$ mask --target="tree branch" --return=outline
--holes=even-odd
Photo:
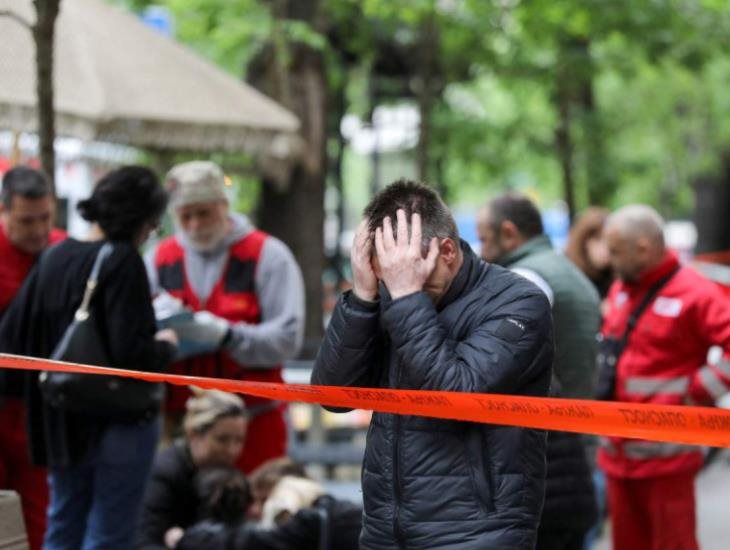
[[[21,25],[29,30],[33,30],[33,25],[15,12],[8,10],[0,10],[0,17],[7,17],[14,20]]]

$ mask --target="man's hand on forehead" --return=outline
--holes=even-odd
[[[356,295],[361,299],[368,301],[373,301],[377,299],[378,291],[378,281],[373,269],[371,260],[373,252],[373,237],[369,231],[369,221],[365,218],[360,224],[356,233],[351,252],[351,263],[353,274],[353,289]]]
[[[422,238],[421,217],[417,212],[411,215],[410,232],[405,210],[399,209],[396,214],[397,220],[395,231],[391,219],[387,216],[383,221],[383,226],[376,228],[374,241],[381,278],[393,298],[396,298],[422,290],[425,283],[435,268],[439,251],[437,238],[431,239],[427,255],[422,256]]]
[[[394,221],[390,216],[384,217],[380,226],[372,227],[371,236],[374,244],[375,240],[375,235],[378,228],[385,232],[386,228],[386,223],[390,234],[395,242],[399,242],[400,240],[398,234],[398,221],[401,214],[405,221],[406,229],[405,233],[406,239],[410,239],[412,234],[411,228],[412,224],[413,216],[416,215],[420,218],[420,214],[414,212],[411,215],[411,220],[408,219],[408,214],[402,209],[398,209],[396,212],[396,217]]]

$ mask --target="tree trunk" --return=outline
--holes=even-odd
[[[564,198],[568,208],[569,219],[572,221],[575,215],[575,183],[573,165],[573,146],[570,129],[571,123],[571,108],[569,96],[558,82],[557,100],[559,117],[558,125],[555,131],[555,143],[562,171],[563,179]]]
[[[38,121],[39,150],[42,169],[53,184],[55,177],[55,153],[54,149],[55,133],[54,100],[53,74],[55,25],[59,11],[60,0],[34,0],[37,18],[36,23],[33,27],[33,33],[36,49],[36,81]]]
[[[381,174],[380,144],[379,129],[374,116],[374,113],[379,101],[379,78],[377,73],[371,73],[368,82],[368,88],[370,107],[370,117],[373,136],[373,145],[370,158],[371,162],[370,198],[374,197],[382,189]]]
[[[422,82],[423,87],[418,96],[418,102],[420,123],[418,144],[417,145],[417,174],[418,180],[425,183],[429,183],[429,153],[431,134],[431,111],[432,103],[428,86],[428,82]]]
[[[248,80],[251,84],[285,105],[299,117],[304,144],[304,155],[285,182],[275,182],[265,177],[257,214],[259,226],[282,240],[290,246],[303,272],[307,300],[305,357],[315,351],[323,332],[322,299],[322,272],[325,260],[323,236],[324,216],[324,194],[326,175],[327,86],[324,60],[321,52],[299,43],[293,44],[279,39],[276,44],[266,46],[249,65]],[[319,0],[278,0],[272,8],[275,19],[297,19],[313,25],[317,18]],[[282,49],[288,49],[287,55],[282,55]],[[288,67],[284,60],[289,59]]]
[[[306,338],[304,356],[312,356],[323,333],[323,319],[322,304],[323,300],[322,277],[324,262],[323,230],[324,224],[324,189],[323,178],[308,174],[301,168],[297,168],[292,176],[291,188],[283,190],[265,180],[258,208],[258,223],[261,228],[279,238],[290,246],[302,270],[305,284],[306,300]]]
[[[594,68],[590,48],[591,44],[589,38],[585,38],[576,42],[575,46],[579,53],[578,59],[581,65],[580,69],[575,72],[579,80],[578,86],[579,100],[585,147],[585,170],[588,201],[592,205],[606,205],[609,201],[613,192],[613,180],[610,169],[611,165],[606,156],[603,127],[601,121],[600,113],[596,106],[594,83]]]
[[[417,173],[419,181],[430,183],[431,172],[430,167],[430,145],[432,132],[431,121],[433,106],[433,100],[436,84],[433,79],[437,71],[436,67],[439,44],[439,39],[433,11],[424,21],[421,26],[418,54],[418,81],[420,85],[417,94],[420,122],[419,138],[417,146]]]
[[[336,152],[331,160],[329,167],[330,176],[337,195],[337,238],[330,265],[337,275],[336,289],[339,289],[345,280],[345,275],[342,268],[344,258],[341,252],[340,240],[346,224],[346,203],[344,190],[343,173],[344,156],[346,147],[346,141],[340,130],[340,123],[346,112],[346,91],[344,85],[340,85],[332,92],[328,134],[332,136],[336,148]]]

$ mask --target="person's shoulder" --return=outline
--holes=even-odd
[[[264,249],[267,254],[285,255],[289,256],[292,255],[291,250],[288,245],[278,238],[272,235],[264,233],[265,236],[263,244]]]
[[[172,477],[178,475],[179,473],[190,469],[187,458],[187,453],[184,444],[180,441],[176,441],[167,447],[157,452],[154,461],[153,469],[157,475],[168,477]]]
[[[485,264],[479,286],[490,291],[491,295],[504,294],[509,297],[530,296],[544,295],[533,283],[521,275],[496,264]]]
[[[544,292],[533,283],[521,275],[513,272],[506,268],[493,264],[486,264],[479,284],[472,292],[476,291],[478,298],[485,306],[489,306],[488,311],[494,311],[503,308],[516,308],[532,310],[537,317],[550,315],[551,307],[549,301]]]
[[[267,235],[262,244],[261,251],[261,260],[268,269],[274,269],[289,266],[296,264],[296,260],[291,250],[286,243],[271,235]]]
[[[574,262],[563,253],[553,248],[536,251],[533,257],[537,262],[543,259],[550,262],[550,264],[557,273],[566,278],[583,282],[590,284],[590,281]]]
[[[174,235],[170,235],[163,238],[152,244],[148,248],[148,253],[154,254],[158,252],[163,252],[180,249],[184,249],[177,237]]]
[[[727,296],[716,282],[710,279],[695,269],[695,267],[684,265],[667,284],[667,293],[677,297],[689,300],[716,300],[714,299],[728,300]]]
[[[107,241],[113,248],[113,254],[120,255],[120,256],[136,254],[138,255],[138,249],[132,242],[128,241]]]
[[[577,298],[587,301],[594,302],[597,307],[600,301],[600,296],[595,286],[590,280],[568,257],[561,253],[555,251],[556,263],[559,267],[559,276],[563,281],[563,285],[568,295]]]
[[[107,241],[112,247],[112,251],[108,261],[108,267],[103,271],[139,271],[140,268],[144,269],[143,260],[137,247],[132,243],[128,241]],[[102,244],[98,244],[97,251],[101,248]]]
[[[66,231],[58,228],[52,228],[49,234],[49,244],[55,244],[68,238],[68,235]]]
[[[45,265],[51,264],[57,261],[65,261],[70,257],[89,252],[93,249],[93,243],[85,241],[81,241],[71,238],[67,238],[51,244],[43,251],[42,256]]]

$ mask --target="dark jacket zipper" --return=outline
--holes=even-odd
[[[399,459],[399,445],[401,420],[400,415],[394,415],[393,462],[394,489],[395,499],[393,529],[394,527],[394,535],[399,548],[406,548],[405,538],[401,528],[400,519],[401,489],[401,485]],[[400,388],[401,368],[396,358],[396,388]]]

